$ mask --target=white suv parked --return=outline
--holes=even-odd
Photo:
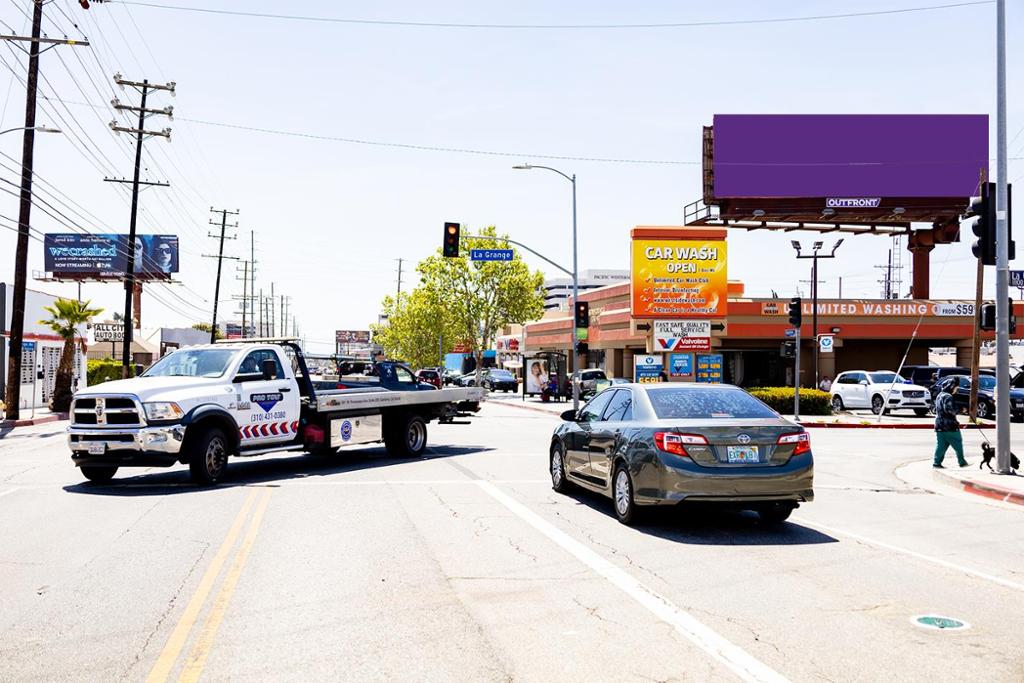
[[[874,414],[902,409],[913,410],[917,416],[925,416],[932,407],[930,392],[924,387],[909,383],[892,371],[846,371],[837,376],[831,387],[831,402],[834,410],[870,408]]]

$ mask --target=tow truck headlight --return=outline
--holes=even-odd
[[[177,403],[169,402],[153,402],[143,404],[147,419],[151,421],[165,421],[178,420],[185,414]]]

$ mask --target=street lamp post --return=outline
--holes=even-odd
[[[797,253],[796,259],[812,259],[811,289],[812,307],[812,337],[814,345],[814,381],[813,388],[818,388],[819,378],[819,354],[818,331],[818,308],[817,304],[818,292],[818,260],[835,258],[837,250],[844,240],[840,238],[832,247],[831,252],[826,256],[819,253],[823,245],[822,241],[815,241],[812,246],[812,254],[801,254],[801,242],[794,240],[790,242]]]
[[[0,131],[0,135],[12,132],[31,130],[42,133],[61,133],[62,129],[45,126],[35,126],[31,127],[16,127]]]
[[[573,245],[572,250],[573,308],[578,301],[578,270],[577,247],[577,217],[576,194],[576,174],[568,175],[552,167],[528,164],[520,164],[512,167],[517,170],[526,170],[539,169],[548,170],[558,174],[570,182],[572,186],[572,237]],[[570,353],[572,381],[573,409],[578,411],[579,405],[579,390],[577,362],[576,353],[577,333],[575,325],[575,314],[572,319],[570,346]]]

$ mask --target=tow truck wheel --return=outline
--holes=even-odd
[[[213,484],[220,480],[226,471],[228,454],[227,440],[222,430],[214,426],[203,431],[196,439],[189,455],[190,459],[189,464],[191,477],[194,482],[200,484]]]
[[[89,481],[97,483],[106,483],[111,480],[118,470],[118,466],[82,466],[80,469],[82,473]]]
[[[385,444],[390,455],[397,457],[419,457],[425,449],[427,441],[427,428],[426,423],[419,415],[411,415],[401,421],[396,423],[385,436]]]

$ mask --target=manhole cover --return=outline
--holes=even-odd
[[[970,624],[961,620],[943,616],[933,615],[924,615],[911,618],[912,623],[920,627],[938,630],[961,630],[970,628]]]

